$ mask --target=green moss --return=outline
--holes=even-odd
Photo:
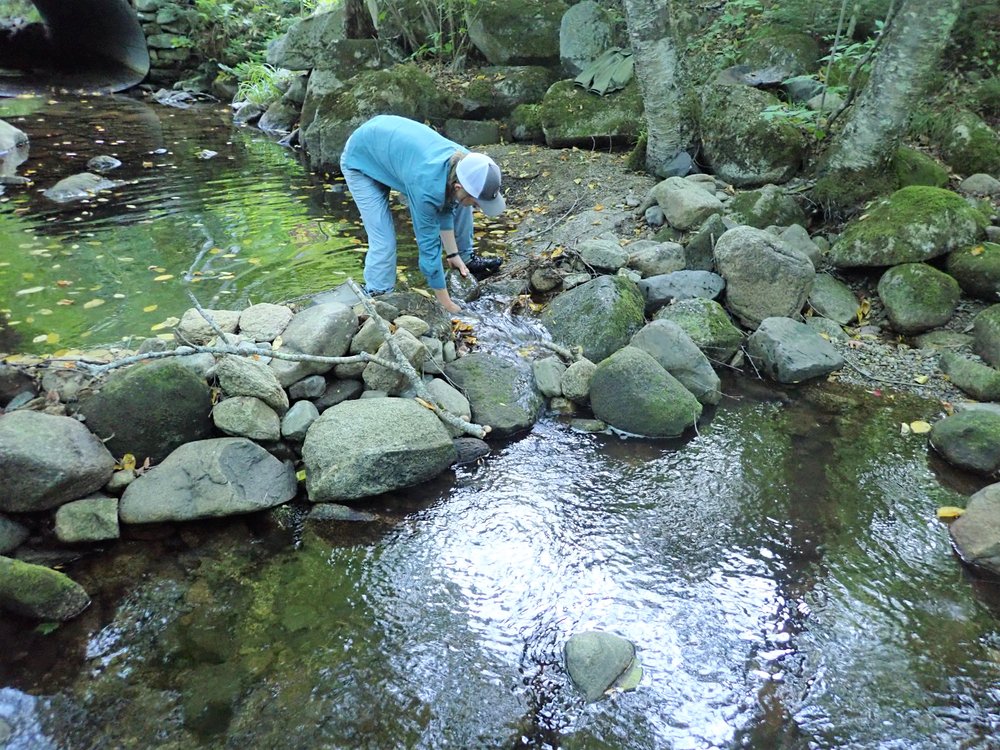
[[[973,94],[973,99],[974,107],[981,113],[985,115],[1000,115],[1000,76],[995,76],[980,82],[975,88]]]
[[[619,146],[629,146],[636,143],[643,125],[643,104],[637,81],[633,78],[622,90],[603,96],[590,93],[577,86],[570,80],[559,81],[550,87],[541,104],[541,118],[549,146],[560,147],[575,145],[593,146],[595,142]]]
[[[64,621],[75,617],[89,605],[90,600],[83,588],[64,574],[49,568],[6,557],[0,557],[0,608],[14,613],[33,618]]]
[[[892,165],[897,179],[898,188],[917,185],[937,187],[947,186],[949,177],[947,170],[931,157],[918,150],[907,147],[900,147],[897,151]]]
[[[956,193],[938,188],[922,186],[910,186],[897,191],[868,209],[866,213],[848,225],[837,243],[831,248],[830,259],[836,266],[878,266],[923,261],[952,251],[975,241],[987,224],[987,218]]]
[[[948,256],[947,270],[958,282],[966,294],[989,301],[997,301],[1000,297],[1000,244],[986,242],[954,251]]]
[[[630,153],[626,165],[629,170],[637,172],[645,171],[646,165],[648,135],[645,133],[641,133],[633,149]]]
[[[770,25],[759,28],[755,35],[743,48],[742,60],[745,64],[761,68],[777,66],[787,70],[792,74],[808,74],[815,71],[819,55],[819,46],[814,38],[794,28]]]

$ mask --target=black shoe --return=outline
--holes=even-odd
[[[465,261],[465,265],[471,273],[478,277],[483,276],[487,276],[498,271],[502,264],[502,259],[493,257],[484,257],[477,254],[472,254],[469,259]]]

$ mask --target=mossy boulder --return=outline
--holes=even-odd
[[[753,38],[743,46],[741,58],[742,63],[758,69],[773,68],[785,79],[799,75],[806,75],[815,72],[820,51],[817,41],[810,35],[791,28],[779,26],[767,26],[757,31]]]
[[[931,157],[920,151],[909,147],[901,146],[897,151],[892,163],[892,167],[895,173],[899,188],[911,186],[928,186],[942,188],[948,184],[949,176],[948,170]]]
[[[921,263],[907,263],[891,268],[883,274],[878,283],[877,291],[894,329],[905,334],[914,334],[944,325],[954,315],[961,293],[958,283],[950,276],[929,265]]]
[[[41,620],[62,621],[73,619],[89,606],[90,598],[84,589],[63,573],[42,566],[0,556],[0,609],[25,617]]]
[[[654,320],[669,320],[679,324],[711,362],[728,363],[740,348],[743,341],[743,334],[732,322],[728,314],[721,304],[713,300],[704,298],[693,298],[676,301],[663,307],[654,315]]]
[[[457,111],[457,106],[426,73],[414,64],[401,64],[382,70],[362,72],[351,79],[346,87],[335,92],[318,105],[315,117],[302,134],[303,144],[309,155],[310,165],[315,169],[338,173],[340,155],[350,133],[365,121],[378,114],[392,114],[407,117],[419,121],[442,121]]]
[[[758,190],[741,192],[734,197],[730,205],[730,212],[733,218],[743,224],[760,229],[775,226],[785,227],[795,225],[805,226],[808,222],[805,213],[793,197],[787,194],[777,185],[766,185]]]
[[[592,147],[597,146],[625,147],[635,144],[643,126],[643,104],[637,81],[633,78],[622,90],[603,96],[598,96],[577,86],[570,80],[558,81],[550,87],[541,103],[541,122],[547,145],[553,148],[580,146]]]
[[[445,375],[467,398],[471,408],[472,422],[492,427],[491,436],[501,437],[510,436],[530,429],[537,419],[544,405],[544,398],[537,388],[530,366],[522,361],[514,361],[484,353],[475,353],[459,358],[445,367]]]
[[[976,361],[952,351],[944,351],[941,355],[939,361],[939,367],[955,386],[979,401],[1000,401],[1000,371],[994,368]]]
[[[555,82],[556,76],[550,69],[540,66],[483,67],[462,91],[458,99],[465,117],[485,119],[502,119],[511,114],[513,110],[523,104],[532,104],[541,102],[550,86]]]
[[[599,362],[627,344],[631,338],[644,324],[644,297],[634,282],[620,276],[602,276],[561,294],[554,298],[542,315],[542,321],[555,341],[570,346],[580,346],[585,357],[594,362]]]
[[[157,464],[182,444],[207,438],[215,434],[211,418],[212,401],[210,388],[204,380],[178,362],[164,361],[131,367],[113,374],[99,392],[82,402],[79,409],[91,431],[104,441],[109,451],[118,458],[130,452],[140,464],[147,458]]]
[[[555,67],[559,65],[559,50],[560,24],[568,6],[563,0],[479,0],[470,4],[466,16],[466,21],[470,42],[491,65],[541,65]]]
[[[515,141],[540,143],[546,140],[542,123],[542,109],[540,104],[522,104],[515,107],[508,120],[508,127],[511,138]]]
[[[945,418],[934,424],[930,434],[930,443],[948,462],[956,466],[985,475],[992,475],[1000,471],[1000,414],[982,409],[967,409]]]
[[[696,422],[702,411],[702,405],[677,379],[672,376],[648,353],[635,347],[626,346],[598,364],[590,383],[590,402],[595,416],[618,430],[647,437],[676,437]]]
[[[947,190],[924,186],[914,186],[901,189],[879,202],[859,218],[849,222],[839,240],[832,247],[827,259],[836,267],[887,266],[924,261],[973,244],[987,225],[986,217],[957,194]]]
[[[967,175],[979,172],[996,174],[1000,172],[1000,137],[994,129],[975,114],[967,112],[959,115],[941,145],[943,158],[952,169],[960,174]]]
[[[982,311],[974,318],[973,325],[974,347],[977,354],[994,367],[1000,368],[1000,304],[996,304]]]
[[[797,128],[782,118],[770,118],[763,115],[764,110],[780,103],[774,95],[754,88],[723,83],[715,83],[706,87],[702,96],[701,129],[704,157],[716,175],[736,186],[753,186],[787,181],[799,171],[805,151],[805,138]]]
[[[964,292],[970,296],[993,302],[1000,302],[1000,243],[985,242],[952,252],[947,259],[947,270],[957,281]]]

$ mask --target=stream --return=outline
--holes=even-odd
[[[933,456],[923,435],[901,435],[900,423],[932,418],[940,406],[901,396],[815,387],[776,391],[725,375],[723,402],[681,440],[642,440],[576,432],[566,420],[548,414],[528,433],[427,484],[358,504],[374,521],[304,524],[305,503],[247,517],[181,525],[125,528],[123,540],[61,559],[64,570],[87,589],[94,603],[81,617],[56,627],[0,614],[0,747],[6,750],[122,748],[563,748],[567,750],[700,750],[704,748],[877,748],[885,750],[1000,747],[1000,600],[997,585],[970,577],[955,556],[936,508],[960,504],[986,481],[954,471]],[[181,278],[193,268],[202,303],[236,307],[251,301],[281,301],[326,289],[360,270],[360,231],[337,183],[309,174],[292,155],[257,132],[233,129],[224,108],[167,109],[116,96],[86,101],[0,100],[0,115],[31,136],[31,158],[20,168],[39,184],[0,195],[0,350],[46,353],[163,333],[162,324],[191,306]],[[638,688],[587,705],[566,676],[561,653],[568,636],[587,630],[611,631],[634,641],[644,673]],[[84,204],[52,205],[38,191],[83,168],[90,156],[114,152],[125,164],[109,176],[127,183]],[[486,298],[474,304],[483,348],[514,348],[532,335],[532,322],[509,317]]]

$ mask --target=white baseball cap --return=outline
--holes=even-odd
[[[506,208],[505,200],[500,192],[501,182],[501,173],[499,168],[493,160],[486,155],[474,152],[466,155],[457,165],[456,174],[458,181],[465,190],[476,202],[482,212],[488,216],[494,217],[500,215]]]

